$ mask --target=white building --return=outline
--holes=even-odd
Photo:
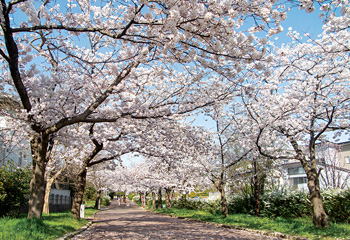
[[[3,166],[12,161],[16,166],[21,167],[30,166],[31,162],[31,156],[29,143],[25,140],[20,140],[16,139],[14,131],[10,131],[6,129],[6,118],[0,115],[0,165]]]
[[[318,167],[322,168],[320,178],[320,182],[321,188],[350,188],[350,142],[344,142],[342,143],[327,143],[317,144],[316,149],[316,156],[318,163]],[[306,174],[304,170],[299,161],[293,160],[295,161],[286,161],[281,167],[281,171],[280,186],[288,186],[294,190],[307,190],[307,179]]]

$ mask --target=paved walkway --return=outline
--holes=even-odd
[[[243,240],[268,239],[278,239],[272,237],[261,235],[246,231],[240,230],[222,228],[214,225],[180,219],[152,213],[139,207],[135,204],[128,201],[126,205],[122,204],[121,206],[114,200],[109,208],[96,214],[93,224],[85,231],[71,239],[78,240],[120,239],[141,240],[145,240],[150,239],[154,240],[159,239],[235,239]]]

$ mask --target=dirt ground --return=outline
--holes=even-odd
[[[279,239],[279,238],[261,235],[243,230],[229,229],[209,224],[181,219],[152,213],[139,207],[135,204],[129,201],[125,204],[119,205],[118,201],[113,201],[111,205],[106,209],[96,214],[92,225],[86,230],[71,239],[78,240],[121,239],[129,240],[166,239],[233,239],[237,240],[274,239]]]

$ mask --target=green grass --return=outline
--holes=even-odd
[[[87,207],[89,207],[93,208],[95,204],[95,201],[91,200],[86,200],[88,201],[84,201],[84,205]]]
[[[93,200],[86,200],[88,201],[84,201],[85,209],[85,218],[92,218],[94,213],[99,211],[100,210],[94,209],[95,203],[95,201]],[[102,204],[101,203],[101,207],[106,207],[106,205]]]
[[[85,218],[92,218],[94,213],[98,212],[100,210],[97,210],[91,207],[87,207],[86,209],[85,207]]]
[[[223,216],[203,211],[180,209],[173,209],[169,210],[163,209],[157,209],[156,212],[188,218],[197,219],[202,221],[213,222],[228,225],[233,225],[238,227],[284,233],[288,235],[293,235],[306,237],[312,239],[350,239],[350,225],[345,223],[333,223],[329,229],[316,229],[313,224],[311,219],[307,218],[292,219],[278,218],[274,219],[264,218],[258,218],[254,216],[242,214],[234,214],[230,215],[226,218],[221,218]]]
[[[22,215],[18,218],[0,218],[0,239],[5,240],[37,240],[56,239],[60,237],[69,232],[72,232],[78,229],[87,224],[88,220],[84,219],[78,220],[73,219],[69,210],[68,212],[56,213],[52,213],[49,215],[43,215],[42,219],[35,219],[27,220],[26,215]],[[92,216],[92,213],[97,210],[91,209],[91,212],[88,208],[85,213],[85,217]]]

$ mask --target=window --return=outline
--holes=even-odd
[[[289,168],[288,170],[288,174],[291,175],[296,175],[305,174],[305,172],[303,168],[304,167],[299,167],[295,168]]]
[[[347,156],[343,159],[345,159],[345,163],[350,164],[350,157],[348,156]]]
[[[293,178],[292,181],[293,181],[293,185],[295,185],[307,183],[307,178],[305,177],[296,177],[298,178]]]

